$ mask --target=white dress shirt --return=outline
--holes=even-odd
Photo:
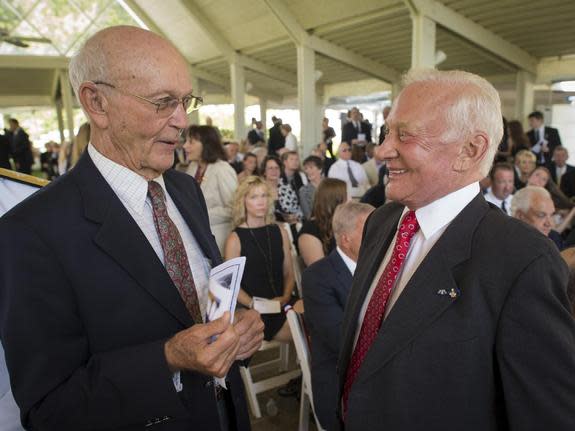
[[[345,254],[345,253],[338,245],[336,248],[337,252],[340,256],[352,275],[353,277],[357,265],[356,261],[355,261]]]
[[[151,201],[147,194],[148,190],[148,181],[133,171],[108,159],[96,150],[90,143],[88,149],[89,154],[96,167],[115,193],[141,230],[161,262],[164,266],[164,255],[159,236],[155,226]],[[189,263],[197,293],[201,312],[205,320],[208,295],[209,274],[211,267],[210,261],[204,255],[199,245],[166,189],[162,175],[154,179],[164,190],[168,215],[174,223],[182,239]],[[177,391],[181,391],[180,372],[173,374],[174,385]]]
[[[502,209],[502,205],[503,201],[495,196],[492,191],[491,187],[487,188],[487,192],[484,196],[485,200],[489,202]],[[513,195],[509,195],[505,200],[505,213],[510,216],[511,216],[511,204],[513,197]]]
[[[384,318],[387,317],[407,284],[423,260],[450,224],[456,217],[476,196],[480,190],[479,183],[475,182],[443,197],[415,211],[420,228],[411,241],[409,250],[395,282],[387,304]],[[395,246],[395,237],[400,224],[408,210],[406,206],[399,221],[392,241],[374,278],[359,315],[354,345],[357,340],[368,305],[379,280],[388,262],[391,258],[392,252]]]
[[[361,164],[353,160],[345,160],[339,159],[329,168],[328,177],[342,180],[346,182],[348,191],[348,197],[358,198],[362,197],[369,188],[369,181],[365,171]],[[348,171],[348,162],[354,176],[358,183],[358,187],[352,187]]]

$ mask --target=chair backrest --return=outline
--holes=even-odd
[[[301,282],[302,272],[304,267],[303,262],[296,249],[295,245],[292,231],[288,223],[283,223],[283,228],[288,233],[288,237],[290,241],[290,248],[292,259],[292,263],[296,287],[300,298],[304,298],[303,297]],[[301,223],[296,223],[296,229],[298,233],[302,226]]]
[[[293,308],[289,307],[286,312],[286,314],[293,341],[295,346],[297,357],[299,361],[302,373],[303,382],[309,392],[308,394],[312,408],[313,410],[313,403],[311,379],[311,371],[310,367],[311,361],[309,348],[300,315],[293,310]]]

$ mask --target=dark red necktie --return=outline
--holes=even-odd
[[[165,201],[165,195],[161,185],[153,181],[148,181],[148,194],[151,200],[155,225],[164,254],[164,265],[193,319],[195,323],[203,323],[202,315],[196,289],[192,275],[186,251],[181,237],[174,222],[169,217]]]
[[[369,302],[362,324],[359,336],[347,370],[342,399],[345,418],[347,414],[347,405],[351,388],[363,361],[377,335],[382,323],[387,303],[410,246],[411,239],[420,228],[414,211],[408,211],[401,223],[398,230],[392,255],[381,276]]]

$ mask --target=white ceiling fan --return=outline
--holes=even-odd
[[[20,36],[12,35],[7,31],[3,29],[0,29],[0,43],[5,42],[19,47],[26,48],[30,46],[28,42],[35,43],[51,43],[50,39],[42,37],[38,37]]]

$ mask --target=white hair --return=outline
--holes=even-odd
[[[488,137],[488,149],[480,166],[482,175],[486,176],[490,169],[499,144],[503,135],[503,128],[500,97],[496,89],[486,79],[471,73],[457,70],[449,71],[439,71],[435,69],[412,69],[403,78],[403,87],[416,83],[434,82],[450,89],[459,88],[458,96],[454,104],[448,107],[445,119],[449,129],[447,139],[466,139],[474,132],[480,131],[486,133]]]
[[[341,235],[345,233],[349,233],[355,230],[358,217],[365,214],[369,214],[374,210],[373,206],[368,204],[355,202],[348,202],[338,205],[335,210],[332,221],[332,230],[337,243],[339,243]]]
[[[89,81],[107,81],[108,66],[104,48],[101,42],[102,38],[90,37],[72,57],[69,64],[69,78],[78,101],[81,105],[79,98],[79,89],[82,83]]]
[[[514,194],[511,204],[511,213],[513,217],[517,217],[517,211],[526,214],[529,210],[535,196],[539,196],[540,198],[544,198],[551,199],[551,195],[545,188],[536,186],[528,186],[523,188]]]

